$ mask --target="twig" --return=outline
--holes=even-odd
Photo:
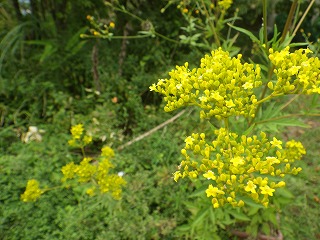
[[[281,38],[281,42],[283,42],[287,34],[288,33],[290,32],[290,28],[292,23],[292,21],[294,14],[295,11],[298,3],[298,0],[296,0],[292,3],[289,14],[286,21],[285,26],[283,30]]]
[[[312,0],[309,4],[306,10],[300,20],[295,28],[293,33],[292,36],[295,36],[296,33],[300,27],[300,26],[304,20],[307,14],[311,8],[315,1],[316,0]]]
[[[95,91],[99,91],[100,92],[101,90],[99,78],[98,65],[99,65],[98,52],[97,43],[93,46],[91,58],[92,60],[92,71],[94,83]]]
[[[129,146],[134,143],[141,140],[146,137],[152,134],[158,130],[164,127],[170,123],[172,123],[174,121],[186,112],[186,110],[183,110],[171,118],[159,125],[141,135],[126,143],[118,147],[117,150],[122,150],[126,147]]]

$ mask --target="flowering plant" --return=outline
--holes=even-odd
[[[78,147],[82,150],[83,157],[82,161],[78,164],[71,162],[61,168],[63,175],[62,181],[63,185],[57,187],[68,187],[71,185],[65,183],[69,180],[74,179],[79,183],[90,183],[91,186],[87,188],[86,193],[92,197],[98,191],[101,193],[110,193],[114,199],[121,199],[122,189],[126,182],[121,175],[111,173],[110,169],[114,167],[111,161],[115,154],[113,150],[108,146],[104,146],[101,150],[101,155],[97,158],[87,157],[83,148],[92,142],[92,137],[86,133],[82,124],[78,124],[71,127],[71,133],[72,137],[68,142],[71,147]],[[25,202],[35,201],[45,192],[53,188],[42,189],[39,187],[40,183],[34,179],[29,180],[25,191],[21,196],[21,200]]]
[[[320,87],[319,72],[320,62],[318,58],[307,56],[312,52],[308,49],[302,49],[289,53],[289,46],[279,52],[269,48],[269,58],[274,67],[275,78],[266,82],[262,77],[260,65],[241,63],[241,55],[232,57],[220,48],[201,59],[200,68],[188,69],[188,63],[171,71],[169,79],[160,79],[158,83],[151,86],[151,90],[163,94],[166,105],[164,111],[171,111],[184,106],[196,106],[200,108],[200,118],[210,120],[214,118],[221,121],[221,128],[214,131],[214,137],[210,138],[204,133],[194,133],[185,139],[185,146],[181,151],[183,160],[174,174],[174,180],[187,177],[204,181],[207,186],[206,195],[210,197],[214,208],[229,204],[233,206],[243,206],[245,202],[244,197],[249,197],[258,203],[268,206],[269,200],[277,188],[283,187],[286,183],[281,179],[287,174],[298,174],[301,168],[291,166],[295,161],[300,159],[306,152],[302,144],[294,140],[284,143],[275,137],[271,141],[264,132],[251,136],[247,133],[240,135],[232,131],[230,123],[234,117],[243,117],[247,119],[249,131],[253,131],[254,124],[257,111],[261,104],[267,101],[283,95],[294,94],[310,94],[319,93]],[[259,99],[256,94],[264,81],[269,90],[269,95]]]

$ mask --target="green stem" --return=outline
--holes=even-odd
[[[224,118],[224,123],[227,134],[228,139],[229,137],[229,120],[228,118]],[[228,148],[230,154],[229,154],[230,156],[230,160],[232,157],[232,153],[230,141],[229,139]]]
[[[228,134],[229,131],[229,123],[228,118],[224,118],[224,124]]]
[[[255,103],[257,106],[257,107],[255,111],[255,117],[250,118],[248,125],[250,127],[252,125],[255,118],[258,112],[261,107],[261,104],[266,101],[270,100],[271,98],[283,95],[282,93],[278,94],[275,94],[273,93],[268,96],[263,98]],[[264,89],[265,93],[266,92],[267,88],[267,84]],[[264,94],[264,93],[262,94],[263,96]]]
[[[298,93],[297,95],[295,95],[287,102],[281,107],[281,111],[282,110],[292,103],[292,102],[300,96]]]
[[[266,50],[268,51],[268,45],[267,30],[267,0],[263,0],[263,20],[264,36],[264,41]]]
[[[255,122],[255,124],[259,124],[272,121],[282,119],[295,117],[302,116],[316,116],[316,117],[320,116],[320,114],[291,114],[283,116],[282,116],[268,119],[259,121],[257,122]]]
[[[134,36],[112,36],[110,37],[106,36],[102,36],[102,38],[113,39],[133,39],[146,38],[151,36],[147,35],[136,35]]]
[[[131,13],[124,8],[119,7],[115,7],[114,9],[120,12],[127,14],[132,17],[136,19],[141,22],[145,21],[141,18]]]
[[[205,12],[207,18],[209,23],[209,25],[214,36],[215,43],[218,45],[219,48],[221,45],[220,40],[215,28],[213,21],[214,20],[209,20],[211,19],[209,15],[209,13],[203,0],[202,1],[202,2]]]
[[[92,36],[86,35],[83,37],[94,38],[99,38],[116,39],[134,39],[150,37],[149,35],[144,35],[126,36],[110,36],[112,37],[104,36]],[[136,19],[142,23],[144,20],[136,15],[128,11],[124,8],[118,7],[113,8],[117,11],[121,12],[130,16],[135,19]],[[180,42],[173,39],[171,39],[155,31],[153,33],[157,36],[158,36],[168,41],[179,44]]]
[[[81,150],[83,157],[86,157],[85,150],[84,152],[84,147],[83,146],[79,147],[81,148]]]
[[[231,25],[235,25],[234,24],[238,16],[238,11],[235,11],[234,15],[233,19],[234,18],[231,23]],[[231,39],[230,38],[231,32],[231,28],[229,24],[229,27],[227,35],[227,40]]]
[[[269,100],[274,97],[277,97],[283,95],[283,93],[280,93],[278,94],[273,93],[268,96],[262,99],[255,103],[259,105],[264,102]]]
[[[169,38],[155,31],[154,30],[154,34],[164,39],[165,40],[178,44],[180,44],[180,42],[176,40]]]

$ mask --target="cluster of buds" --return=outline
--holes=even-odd
[[[149,88],[164,95],[164,99],[167,103],[164,109],[166,111],[171,111],[183,106],[194,105],[198,106],[202,109],[200,113],[200,118],[209,118],[214,117],[218,119],[226,118],[233,116],[242,115],[246,117],[255,117],[257,98],[254,93],[254,89],[262,85],[259,65],[255,65],[246,63],[242,64],[240,54],[235,58],[231,58],[228,53],[219,48],[218,50],[212,51],[211,55],[207,55],[201,59],[200,67],[190,70],[187,63],[183,66],[177,66],[176,69],[170,72],[170,79],[162,79],[156,84],[154,84]]]
[[[32,180],[28,180],[25,192],[21,195],[21,200],[25,202],[27,202],[36,201],[45,191],[41,189],[40,189],[39,185],[40,185],[38,181],[34,179],[30,179]]]
[[[271,62],[275,67],[274,72],[277,78],[275,82],[269,82],[268,87],[272,90],[274,95],[291,94],[307,94],[320,93],[320,62],[319,58],[315,57],[308,57],[307,54],[312,53],[310,49],[299,49],[290,54],[289,47],[287,47],[283,50],[279,51],[275,51],[272,49],[269,50],[269,58]]]
[[[61,170],[63,174],[62,182],[64,183],[68,180],[74,179],[79,183],[88,183],[92,185],[87,189],[86,193],[91,196],[95,195],[97,192],[104,193],[110,193],[113,198],[117,200],[121,198],[122,192],[122,187],[127,183],[122,177],[123,173],[115,174],[111,173],[110,169],[115,167],[110,160],[115,156],[113,149],[108,146],[104,146],[101,150],[100,156],[96,158],[84,157],[80,163],[78,164],[71,162],[62,167]],[[86,134],[82,124],[72,126],[71,131],[72,139],[68,142],[71,147],[80,147],[84,154],[84,147],[92,142],[92,137]],[[38,181],[33,179],[32,179],[27,182],[26,190],[21,196],[21,200],[25,202],[35,201],[46,191],[51,189],[41,189]],[[63,186],[69,186],[69,184]]]
[[[113,21],[109,21],[109,23],[98,22],[93,16],[89,15],[85,18],[88,20],[92,27],[89,31],[93,36],[101,38],[110,37],[113,35],[112,31],[115,27],[115,23]],[[86,34],[81,34],[80,37],[84,38],[89,36]]]
[[[301,49],[291,53],[288,47],[281,51],[269,50],[269,58],[273,66],[276,80],[268,82],[267,86],[273,92],[259,101],[254,93],[262,84],[260,66],[247,63],[241,63],[241,55],[230,57],[229,53],[224,51],[220,48],[201,59],[200,68],[188,69],[188,63],[177,67],[169,73],[170,79],[160,79],[158,83],[151,86],[150,90],[163,94],[166,105],[164,111],[171,111],[181,107],[193,105],[200,108],[200,118],[207,119],[214,117],[225,122],[225,127],[214,132],[215,137],[213,141],[207,143],[205,134],[194,133],[185,139],[186,145],[181,151],[183,158],[178,170],[174,174],[174,180],[187,177],[193,179],[207,180],[207,197],[212,197],[212,203],[215,208],[228,204],[239,207],[245,205],[244,198],[249,197],[265,206],[269,205],[269,197],[273,195],[276,188],[285,187],[283,177],[287,174],[298,174],[302,169],[292,166],[293,162],[301,159],[306,152],[302,144],[293,140],[289,141],[283,145],[281,141],[276,138],[269,140],[263,131],[258,135],[248,136],[244,135],[239,136],[229,130],[228,117],[241,116],[248,118],[254,118],[260,104],[270,99],[281,95],[292,94],[305,94],[320,93],[320,60],[315,57],[308,57],[309,49]]]
[[[83,124],[79,124],[72,126],[71,130],[72,140],[71,138],[68,142],[68,144],[73,147],[78,147],[82,148],[92,142],[92,136],[86,133],[85,133],[84,129]]]
[[[215,131],[215,140],[208,142],[204,133],[198,134],[193,134],[185,139],[185,147],[180,151],[184,159],[179,166],[179,170],[174,173],[174,180],[187,177],[194,179],[199,178],[203,180],[207,180],[208,187],[206,191],[207,197],[212,197],[212,203],[215,208],[222,206],[227,203],[233,206],[244,206],[243,197],[250,197],[255,201],[268,207],[269,198],[277,188],[285,186],[285,182],[281,179],[287,174],[298,174],[302,168],[291,167],[291,163],[300,159],[306,152],[304,148],[300,142],[292,141],[288,141],[283,148],[281,140],[274,138],[270,141],[262,131],[259,136],[246,137],[245,135],[239,136],[235,133],[228,132],[224,127]],[[272,180],[267,177],[272,175]]]
[[[76,179],[80,183],[85,183],[90,182],[94,183],[93,187],[88,188],[86,192],[89,195],[94,195],[98,190],[102,193],[110,192],[114,199],[121,199],[122,188],[126,183],[122,177],[117,174],[112,174],[108,171],[115,166],[109,161],[114,155],[113,151],[110,147],[106,146],[102,148],[102,152],[97,162],[94,161],[94,159],[85,157],[78,165],[73,162],[69,163],[61,169],[64,176],[63,180],[64,182],[69,179]]]

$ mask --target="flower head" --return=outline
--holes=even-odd
[[[39,188],[39,183],[37,180],[33,179],[29,180],[28,180],[25,192],[21,195],[21,200],[25,202],[35,201],[45,192]]]
[[[157,84],[153,84],[150,88],[151,91],[155,91],[165,95],[164,99],[167,103],[165,107],[165,111],[171,111],[184,106],[195,105],[201,108],[200,118],[209,118],[213,116],[220,119],[238,115],[249,116],[253,117],[255,113],[257,99],[253,90],[261,85],[260,66],[246,63],[241,64],[241,55],[234,57],[230,57],[228,53],[219,48],[208,55],[201,59],[200,66],[194,69],[189,69],[189,64],[185,62],[184,66],[178,66],[169,73],[170,79],[160,79]]]
[[[270,141],[265,133],[261,131],[260,135],[254,135],[250,137],[243,135],[238,137],[238,134],[228,131],[224,127],[214,131],[215,137],[214,141],[206,141],[207,136],[203,133],[199,134],[195,133],[186,138],[186,147],[181,151],[183,158],[178,169],[174,174],[174,180],[177,181],[181,178],[189,177],[193,179],[203,175],[202,181],[211,181],[205,192],[208,197],[212,198],[212,203],[215,208],[228,204],[237,207],[242,206],[246,203],[237,199],[237,194],[249,197],[258,203],[267,206],[270,198],[277,189],[285,186],[285,181],[274,181],[270,176],[278,176],[282,177],[286,174],[296,174],[302,169],[291,166],[293,165],[288,163],[300,159],[305,152],[301,143],[293,141],[288,141],[282,148],[282,141],[275,138]]]

